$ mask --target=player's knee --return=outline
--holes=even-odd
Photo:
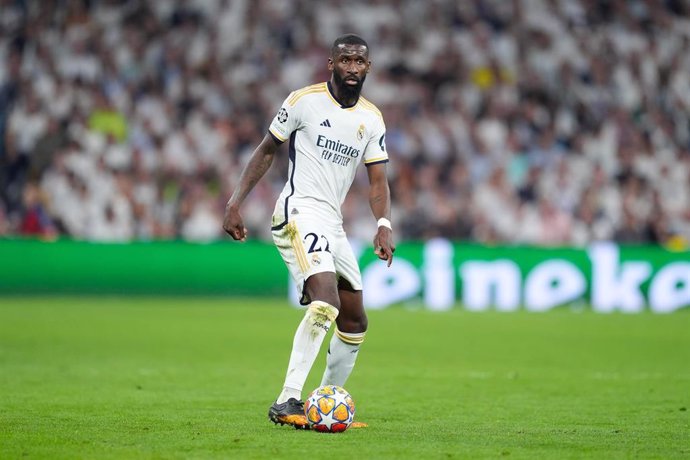
[[[341,304],[340,299],[336,296],[330,300],[329,304],[336,308],[339,311],[341,308]]]
[[[305,283],[304,291],[307,295],[307,297],[313,301],[318,301],[329,304],[338,310],[341,308],[341,304],[337,289],[337,286],[333,278],[335,274],[329,273],[319,273],[308,278]]]
[[[338,312],[341,308],[341,303],[339,297],[335,296],[327,295],[323,294],[319,295],[304,293],[300,302],[303,305],[310,305],[315,302],[319,302],[334,307]]]
[[[337,308],[323,301],[312,301],[307,308],[306,315],[308,319],[308,323],[315,328],[328,332],[331,325],[336,319],[339,312]]]
[[[348,315],[346,318],[345,315],[341,315],[338,322],[338,329],[343,332],[350,333],[365,333],[368,328],[368,319],[365,313],[363,311],[362,314],[354,315]]]
[[[357,329],[361,332],[363,333],[367,331],[368,327],[368,319],[366,315],[365,314],[358,318],[357,323]]]

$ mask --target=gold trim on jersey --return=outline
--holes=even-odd
[[[300,268],[303,274],[306,274],[309,269],[310,265],[307,259],[306,251],[299,233],[296,223],[294,221],[288,223],[286,227],[287,234],[289,238],[296,256],[297,261]]]
[[[297,102],[300,99],[304,96],[315,93],[326,92],[332,102],[345,110],[352,111],[359,107],[374,112],[377,116],[383,120],[383,116],[380,110],[371,102],[362,96],[360,95],[356,104],[352,107],[344,108],[342,106],[333,96],[328,87],[327,82],[323,82],[308,86],[298,90],[294,91],[287,101],[290,106],[294,106]]]
[[[280,135],[275,132],[269,127],[269,132],[278,139],[282,142],[285,142],[287,139]]]
[[[287,101],[290,106],[294,106],[299,99],[305,95],[315,93],[327,91],[326,84],[324,83],[318,83],[301,89],[294,92],[292,94]]]
[[[379,118],[383,119],[383,117],[381,111],[372,103],[362,96],[360,96],[359,100],[360,100],[362,104],[362,108],[367,109],[375,113]]]
[[[333,103],[337,105],[340,108],[344,110],[352,111],[359,107],[359,102],[361,99],[361,95],[356,104],[351,107],[347,107],[347,108],[343,107],[341,103],[336,100],[331,92],[328,88],[327,84],[325,83],[324,82],[325,89],[326,87],[326,92]]]
[[[383,157],[377,157],[372,159],[366,160],[363,162],[366,164],[383,161],[390,159],[386,156],[381,156]]]

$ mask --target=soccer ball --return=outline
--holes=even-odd
[[[355,404],[350,394],[344,388],[334,385],[325,385],[316,389],[309,394],[305,403],[305,414],[311,429],[321,432],[337,433],[345,431],[351,424],[353,420],[355,412]]]

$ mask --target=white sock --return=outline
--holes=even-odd
[[[286,387],[283,387],[283,389],[276,401],[279,404],[284,402],[291,398],[299,400],[301,399],[301,390],[294,389]]]
[[[337,308],[325,302],[319,301],[314,301],[308,306],[304,317],[297,329],[294,337],[292,350],[283,389],[276,402],[283,403],[290,398],[301,399],[301,393],[308,374],[319,352],[320,348],[332,322],[336,319],[338,312]]]
[[[343,387],[350,375],[354,367],[361,344],[364,340],[365,333],[345,333],[336,329],[330,342],[327,358],[327,366],[322,379],[321,385],[333,384]]]

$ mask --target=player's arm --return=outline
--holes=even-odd
[[[382,162],[366,166],[370,185],[369,197],[369,201],[372,212],[378,223],[378,227],[376,235],[373,241],[375,252],[380,259],[388,261],[388,267],[392,264],[395,247],[392,236],[392,230],[390,227],[390,209],[391,203],[389,186],[386,173],[386,163]]]
[[[227,203],[225,209],[223,227],[226,232],[234,239],[244,241],[247,236],[247,230],[244,226],[240,211],[241,205],[249,193],[269,169],[273,161],[276,152],[280,144],[271,134],[267,134],[262,141],[252,154],[249,161],[243,170],[241,174],[239,183]]]

